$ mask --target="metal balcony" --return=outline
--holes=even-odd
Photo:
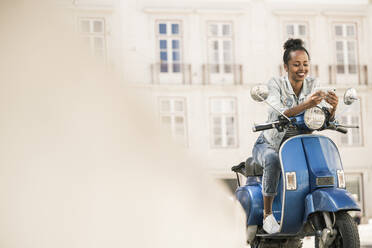
[[[243,83],[243,66],[240,64],[203,64],[202,68],[203,74],[202,83],[205,85],[212,85],[210,84],[219,85],[242,85]]]
[[[192,84],[192,73],[191,64],[175,63],[167,63],[161,62],[159,63],[151,64],[151,80],[152,84]]]
[[[328,68],[329,84],[349,84],[368,85],[368,66],[366,65],[343,65],[337,64],[339,65],[329,65]]]

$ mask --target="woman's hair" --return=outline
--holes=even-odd
[[[308,52],[304,47],[303,45],[303,41],[300,39],[292,39],[290,38],[285,42],[283,46],[285,50],[283,56],[283,62],[288,65],[288,61],[290,60],[290,54],[293,50],[294,51],[300,50],[305,51],[309,58],[310,61],[310,56]]]

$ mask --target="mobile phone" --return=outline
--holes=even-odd
[[[321,91],[325,93],[326,94],[329,92],[334,92],[335,94],[336,90],[336,89],[332,87],[318,87],[314,90],[317,91]]]
[[[330,88],[326,91],[330,92],[334,92],[335,94],[336,90],[335,88]]]

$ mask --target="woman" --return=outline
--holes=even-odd
[[[289,117],[295,116],[308,109],[319,105],[323,99],[330,104],[329,112],[333,118],[337,107],[338,99],[335,93],[330,91],[326,93],[322,91],[315,91],[318,86],[313,78],[307,77],[310,68],[309,64],[310,58],[308,51],[304,48],[302,40],[298,39],[290,39],[285,42],[284,47],[285,51],[283,57],[284,67],[287,73],[286,76],[279,78],[273,78],[268,82],[269,94],[267,101],[282,113]],[[264,212],[263,228],[268,233],[274,233],[279,231],[279,226],[272,213],[272,206],[274,198],[277,193],[277,189],[281,170],[278,152],[281,143],[287,138],[295,134],[295,130],[286,130],[280,133],[275,129],[266,130],[260,135],[255,144],[253,150],[253,157],[255,161],[263,166],[263,179],[262,188],[263,192]],[[278,119],[278,113],[270,108],[268,121],[271,122]]]

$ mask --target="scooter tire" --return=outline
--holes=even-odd
[[[335,228],[337,231],[337,235],[334,241],[331,246],[328,247],[332,248],[359,248],[360,246],[360,241],[359,236],[358,229],[356,224],[350,215],[346,212],[340,212],[336,213],[336,219]],[[319,248],[319,241],[320,243],[319,237],[315,237],[315,248]]]

